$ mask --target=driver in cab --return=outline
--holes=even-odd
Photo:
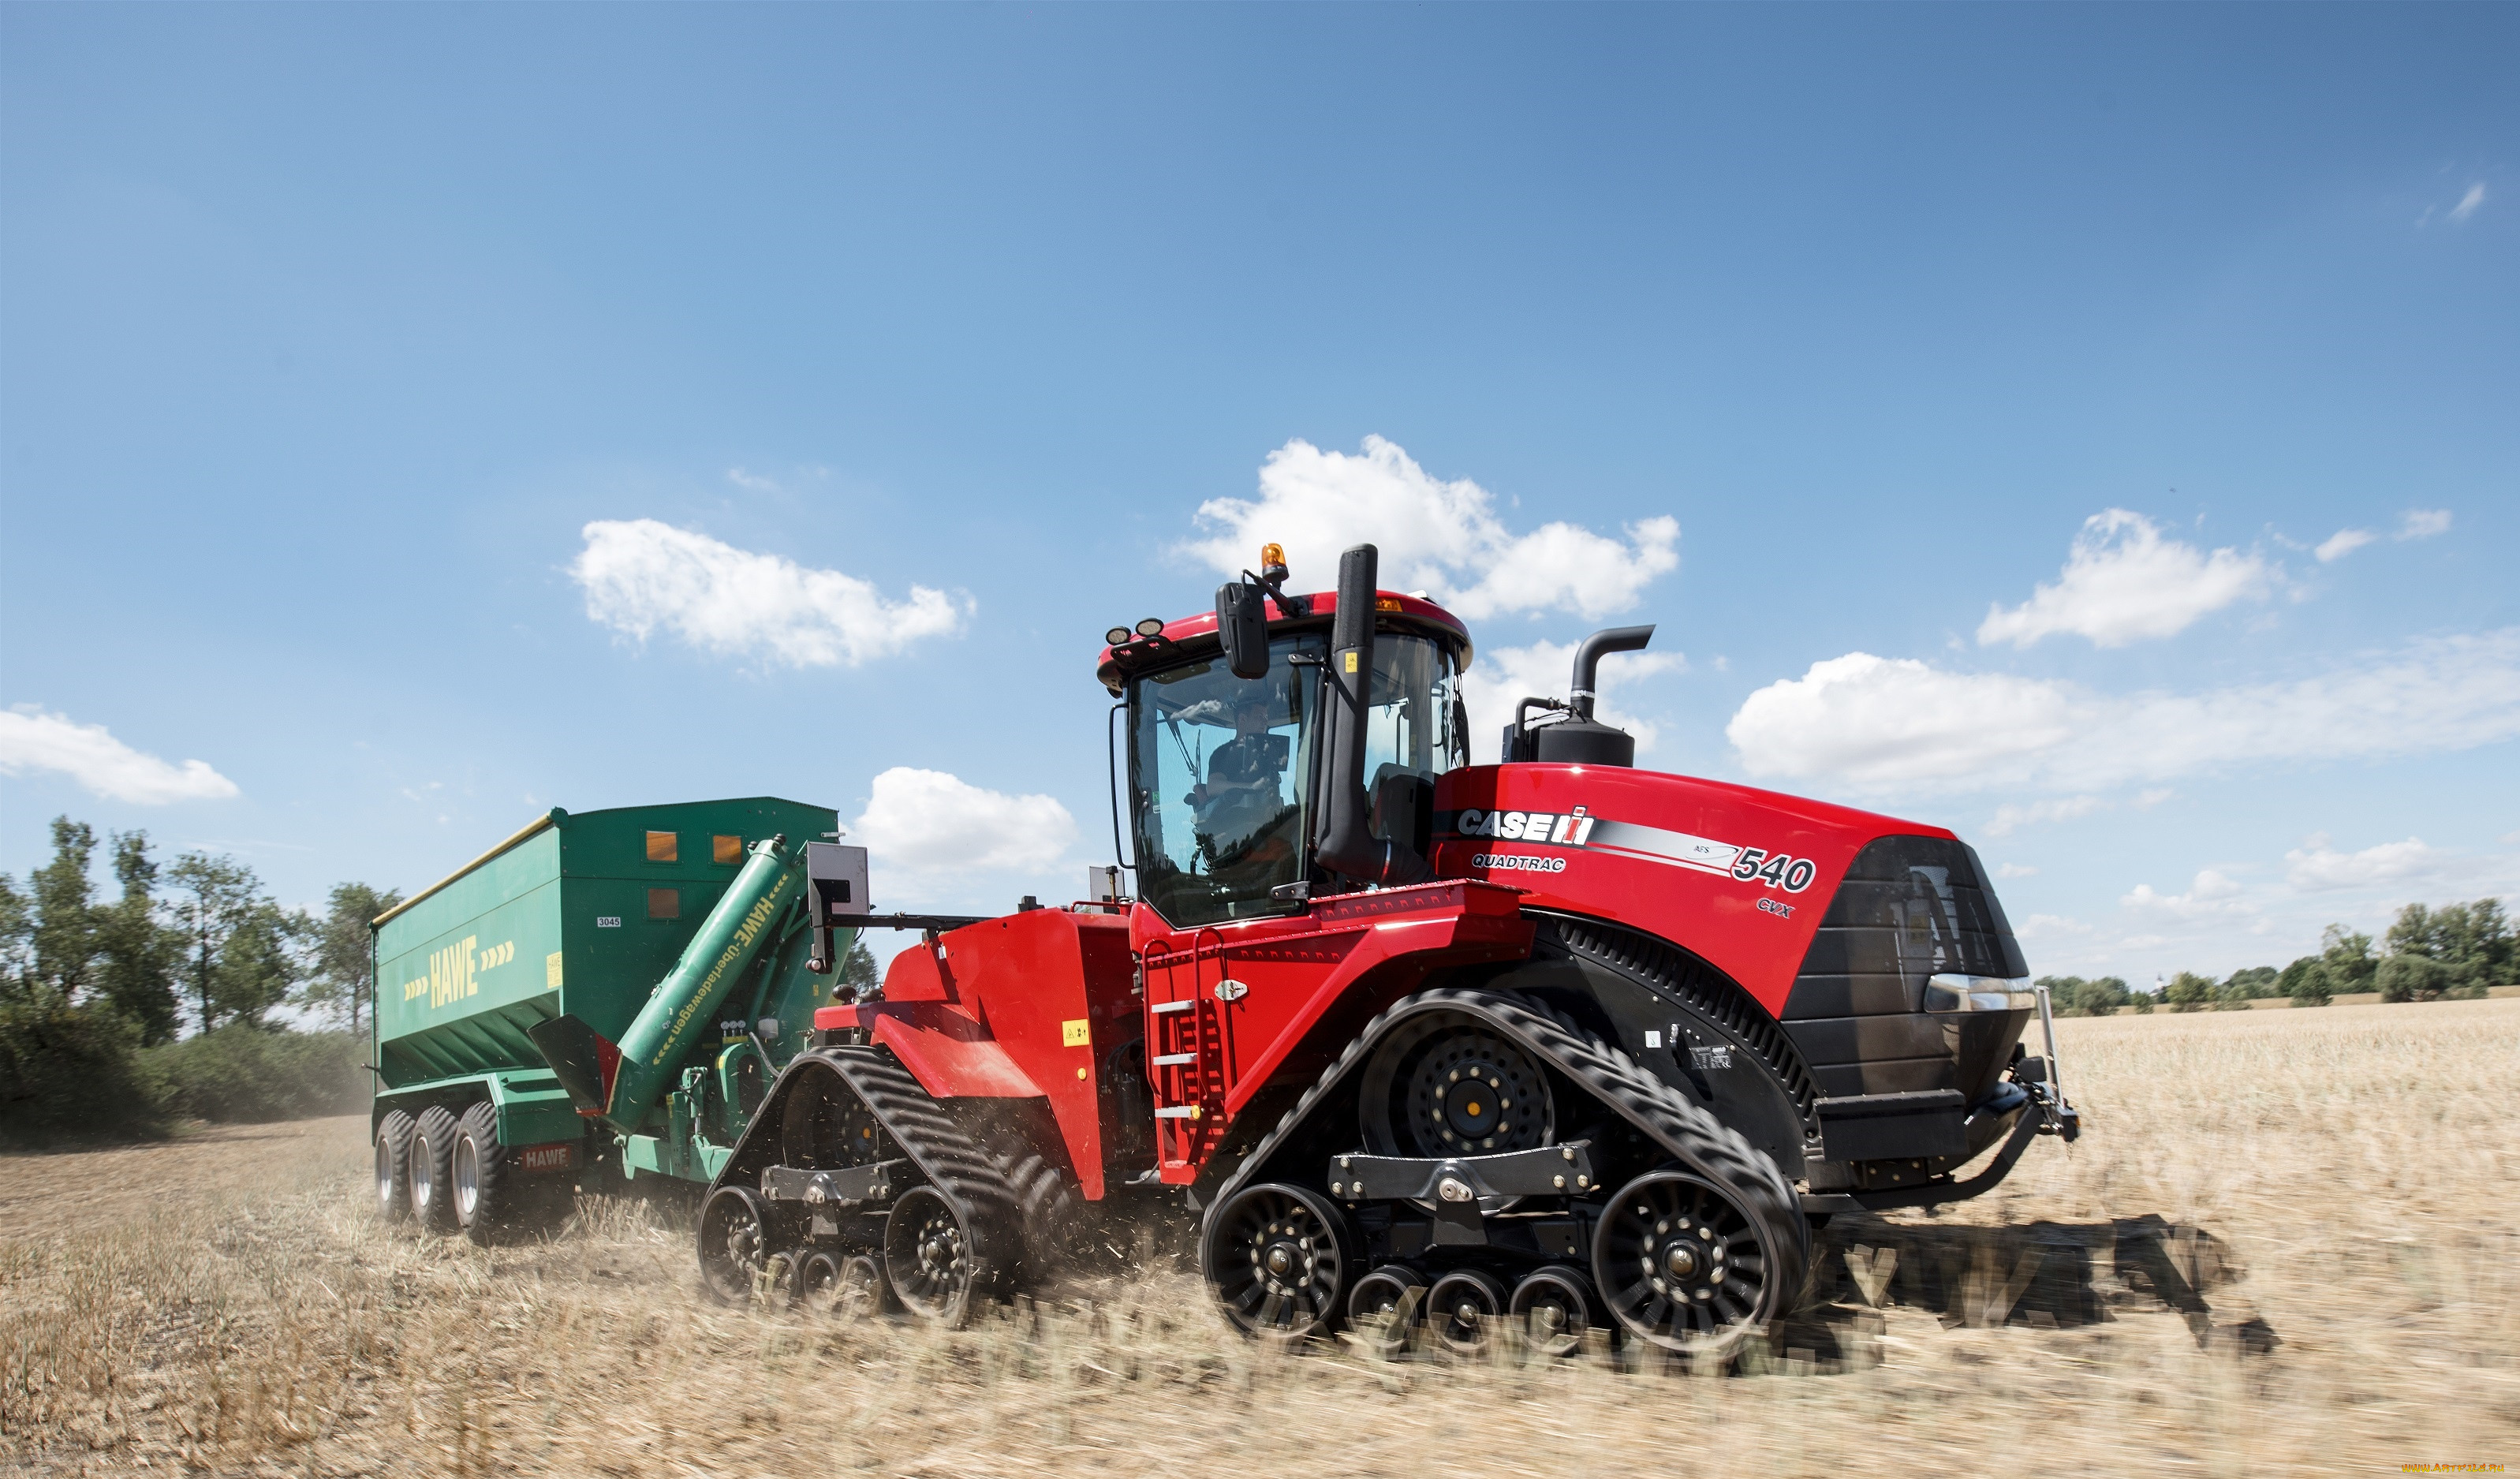
[[[1233,698],[1232,718],[1236,734],[1209,756],[1206,781],[1194,786],[1185,800],[1193,808],[1200,830],[1226,841],[1271,819],[1281,807],[1280,784],[1289,762],[1290,739],[1269,733],[1274,716],[1270,692],[1264,687]]]

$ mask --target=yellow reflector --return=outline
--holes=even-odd
[[[1277,543],[1272,542],[1263,544],[1260,557],[1260,563],[1263,571],[1274,566],[1281,566],[1285,563],[1282,546]]]
[[[675,888],[649,888],[648,893],[648,918],[659,919],[670,919],[679,918],[679,890]]]
[[[562,985],[563,973],[563,955],[560,952],[554,952],[547,955],[546,967],[547,989],[557,989]]]
[[[743,845],[740,835],[714,834],[712,838],[712,861],[719,865],[740,865],[743,857]]]
[[[651,830],[646,833],[646,854],[648,862],[672,863],[678,861],[678,833],[670,831],[660,831]]]

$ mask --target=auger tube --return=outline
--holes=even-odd
[[[529,1033],[584,1117],[601,1119],[623,1132],[635,1132],[675,1079],[696,1039],[717,1031],[716,1012],[735,984],[775,934],[774,925],[800,895],[800,850],[791,856],[781,835],[754,844],[744,865],[616,1045],[608,1041],[575,1016],[562,1015],[532,1028]]]

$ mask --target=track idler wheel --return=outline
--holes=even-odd
[[[1288,1184],[1263,1184],[1246,1188],[1213,1209],[1202,1225],[1200,1264],[1211,1292],[1230,1322],[1248,1334],[1271,1341],[1292,1342],[1328,1332],[1342,1309],[1340,1298],[1357,1260],[1346,1216],[1318,1192]]]
[[[1542,1066],[1525,1049],[1484,1022],[1452,1012],[1430,1012],[1408,1019],[1376,1045],[1360,1083],[1360,1128],[1367,1147],[1374,1153],[1412,1157],[1439,1157],[1518,1151],[1549,1143],[1554,1137],[1553,1099]]]
[[[1560,1265],[1550,1265],[1528,1274],[1515,1286],[1508,1310],[1510,1324],[1525,1346],[1537,1354],[1552,1358],[1571,1356],[1580,1349],[1585,1333],[1594,1323],[1594,1302],[1587,1280],[1579,1271]]]
[[[754,1189],[739,1186],[725,1186],[712,1193],[702,1207],[698,1241],[698,1259],[704,1290],[721,1303],[738,1304],[749,1300],[767,1264],[769,1225],[767,1209]]]
[[[1776,1276],[1795,1261],[1783,1252],[1790,1232],[1749,1213],[1727,1189],[1688,1172],[1667,1169],[1641,1176],[1619,1190],[1605,1208],[1595,1234],[1594,1271],[1608,1311],[1629,1333],[1667,1350],[1724,1360],[1787,1311],[1796,1291]]]
[[[1496,1327],[1505,1312],[1507,1297],[1503,1284],[1494,1277],[1480,1270],[1456,1270],[1439,1277],[1427,1293],[1427,1328],[1438,1343],[1458,1357],[1476,1357],[1486,1354],[1493,1346]]]
[[[898,1197],[885,1223],[882,1269],[898,1300],[911,1314],[958,1329],[970,1319],[975,1293],[984,1293],[991,1277],[973,1232],[946,1197],[931,1186],[922,1186]]]
[[[1389,1264],[1377,1268],[1357,1279],[1346,1300],[1347,1325],[1372,1355],[1385,1359],[1397,1358],[1407,1350],[1424,1304],[1425,1279],[1407,1265]]]

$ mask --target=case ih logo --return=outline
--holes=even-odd
[[[1815,861],[1650,827],[1590,816],[1586,807],[1578,806],[1566,813],[1467,809],[1435,817],[1437,835],[1518,841],[1528,845],[1584,850],[1650,861],[1799,893],[1810,887],[1818,873]],[[1562,860],[1553,868],[1531,856],[1484,851],[1470,859],[1474,868],[1561,873]]]
[[[525,1172],[545,1172],[570,1169],[575,1163],[576,1146],[569,1142],[523,1147],[517,1152],[518,1165]]]

